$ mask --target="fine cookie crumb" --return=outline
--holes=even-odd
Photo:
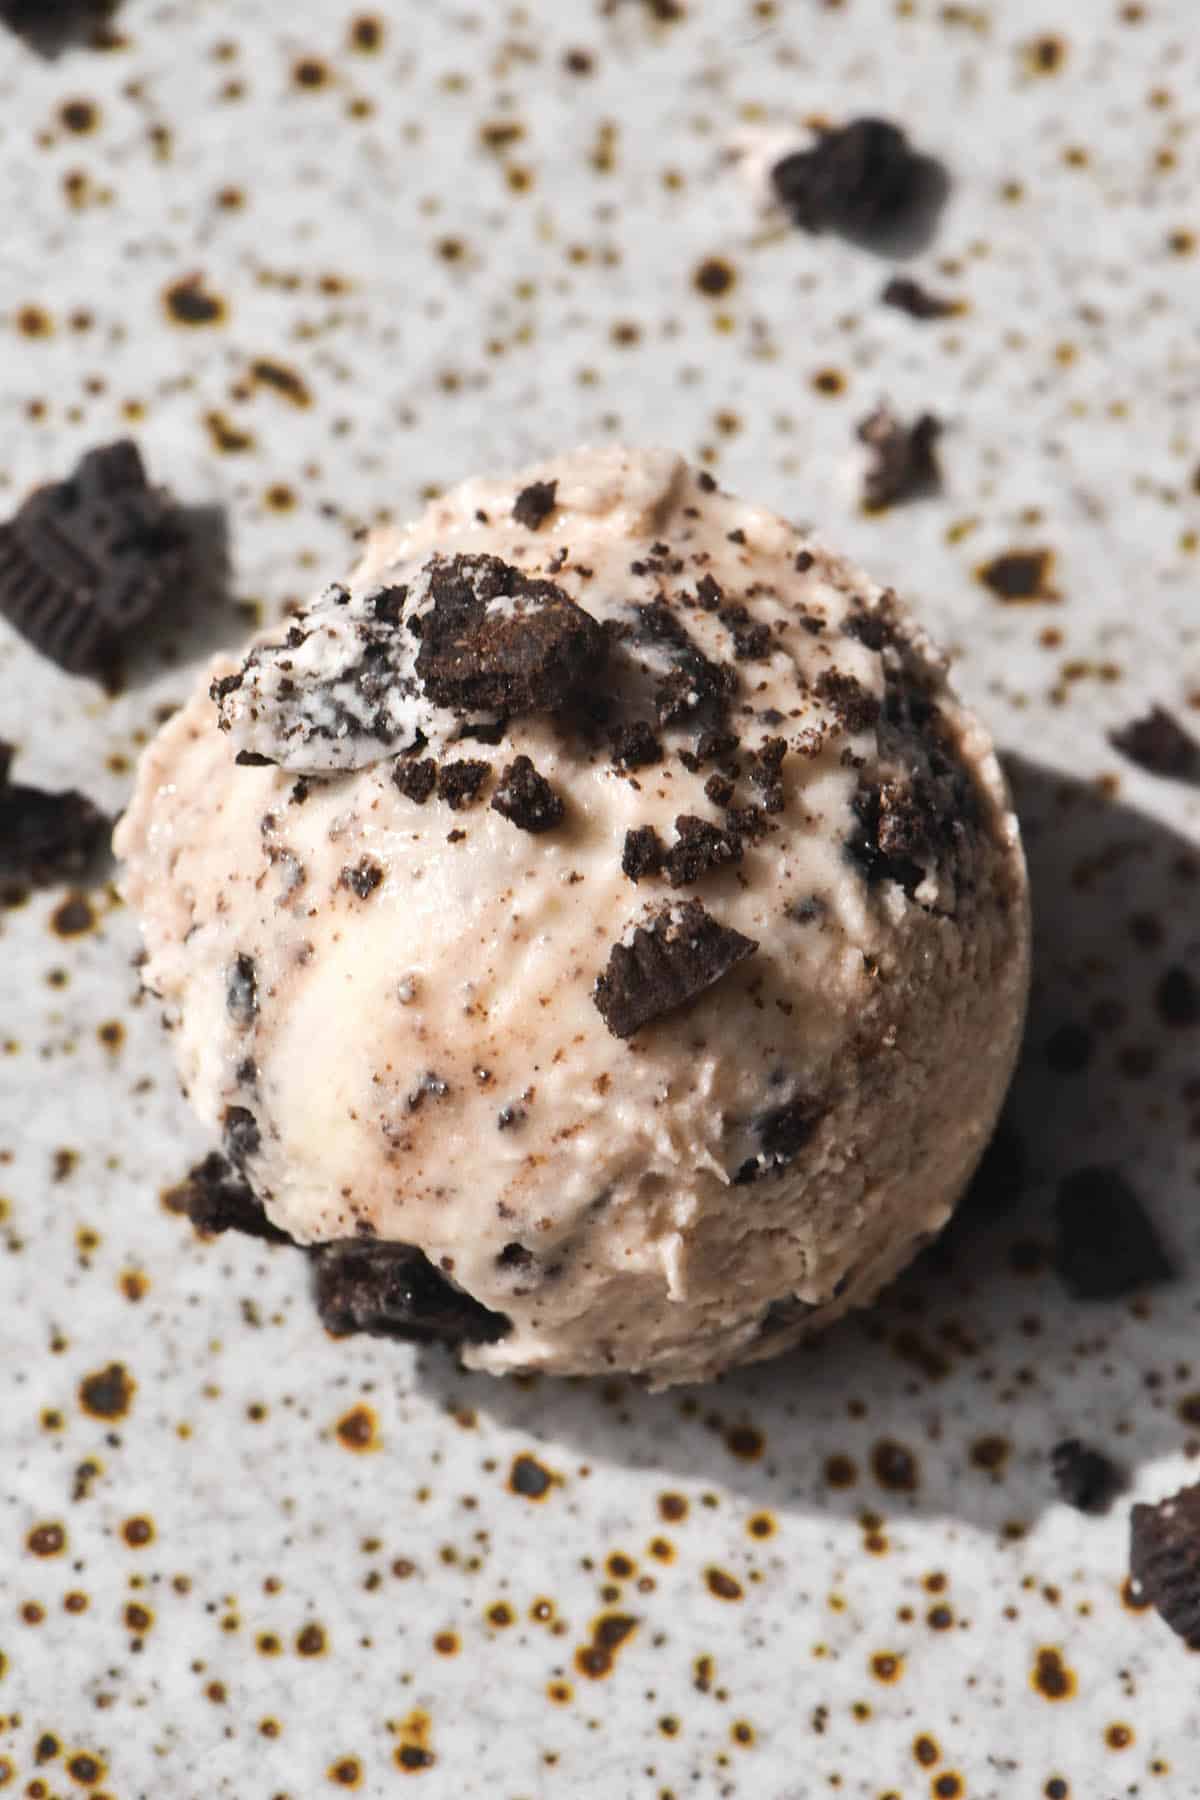
[[[392,779],[400,793],[419,805],[424,805],[434,790],[437,780],[437,766],[431,758],[416,760],[401,758],[395,763]]]
[[[933,294],[913,278],[897,276],[889,280],[880,297],[883,303],[904,312],[913,319],[922,322],[944,319],[957,314],[962,310],[961,303]]]
[[[75,790],[53,792],[9,782],[9,770],[13,753],[10,746],[0,743],[0,876],[40,887],[75,878],[85,870],[109,835],[112,823],[90,800]]]
[[[621,864],[623,873],[636,884],[643,876],[661,873],[666,859],[666,849],[654,826],[646,826],[626,831]]]
[[[886,120],[866,117],[855,120],[842,127],[822,130],[814,146],[788,154],[771,169],[771,182],[776,195],[797,225],[813,233],[829,228],[855,235],[871,235],[890,225],[908,211],[918,191],[921,166],[902,129]]]
[[[556,480],[533,482],[519,492],[513,504],[512,516],[515,521],[527,529],[536,532],[555,509],[557,484]]]
[[[484,783],[490,772],[490,765],[482,760],[472,759],[463,759],[441,765],[437,775],[437,797],[456,811],[472,804],[477,798]]]
[[[921,413],[909,427],[905,425],[885,406],[881,406],[858,425],[857,436],[872,452],[871,465],[865,473],[863,485],[863,503],[871,510],[880,510],[888,506],[932,491],[939,485],[940,473],[935,452],[935,444],[941,432],[940,422],[930,413]]]

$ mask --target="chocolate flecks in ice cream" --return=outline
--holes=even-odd
[[[355,865],[343,867],[339,877],[339,885],[355,894],[361,900],[369,899],[384,880],[384,871],[380,865],[365,855]]]
[[[512,516],[517,523],[536,533],[555,509],[557,482],[550,480],[531,483],[517,494],[512,507]]]
[[[510,1330],[507,1318],[480,1305],[441,1274],[418,1248],[400,1243],[352,1240],[317,1247],[312,1253],[316,1302],[323,1325],[336,1337],[356,1333],[418,1341],[439,1341],[453,1345],[493,1342]]]
[[[636,925],[629,943],[616,943],[594,989],[595,1004],[612,1034],[626,1039],[649,1023],[697,998],[758,948],[757,943],[713,919],[698,900],[662,908],[648,925]]]
[[[1130,1575],[1137,1597],[1152,1604],[1167,1625],[1193,1649],[1200,1648],[1200,1484],[1194,1484],[1154,1505],[1139,1503],[1132,1508],[1130,1522]]]
[[[415,524],[369,538],[359,568],[233,658],[223,656],[150,746],[117,838],[125,897],[142,917],[149,985],[161,994],[186,1090],[279,1230],[329,1261],[330,1318],[455,1340],[472,1367],[581,1373],[627,1368],[662,1386],[780,1351],[871,1298],[951,1215],[993,1127],[1021,1029],[1029,947],[1020,841],[988,737],[954,697],[941,659],[895,595],[773,514],[724,493],[672,454],[604,448],[564,456],[511,480],[474,480],[438,499]],[[554,482],[554,528],[532,532],[513,515],[519,494]],[[766,654],[738,659],[739,633]]]
[[[551,830],[561,823],[565,810],[562,799],[549,782],[537,770],[529,757],[522,753],[504,769],[490,805],[520,829],[535,834]]]

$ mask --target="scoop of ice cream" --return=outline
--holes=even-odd
[[[144,980],[168,1005],[184,1087],[280,1228],[317,1251],[317,1297],[332,1329],[449,1337],[474,1367],[579,1372],[631,1369],[662,1385],[777,1352],[871,1297],[947,1219],[993,1128],[1020,1034],[1028,976],[1027,892],[1018,832],[987,735],[953,697],[940,659],[895,596],[773,514],[730,497],[671,453],[600,449],[570,454],[511,480],[469,480],[404,531],[374,536],[357,571],[233,661],[221,660],[147,750],[116,844],[148,953]]]

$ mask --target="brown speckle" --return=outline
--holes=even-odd
[[[364,1453],[379,1449],[381,1445],[376,1417],[371,1408],[360,1402],[337,1420],[335,1428],[336,1437],[343,1447],[356,1453]]]
[[[527,1500],[543,1501],[556,1481],[554,1475],[530,1453],[524,1451],[515,1458],[511,1467],[508,1482],[509,1491]]]
[[[705,1570],[705,1581],[710,1593],[720,1600],[730,1602],[739,1600],[744,1596],[741,1584],[725,1571],[715,1566],[711,1566]]]
[[[50,919],[51,929],[60,937],[69,938],[83,935],[94,928],[97,922],[91,903],[83,894],[76,892],[69,895],[56,909]]]
[[[40,1558],[51,1558],[62,1554],[67,1546],[66,1532],[61,1524],[52,1522],[39,1524],[32,1528],[27,1535],[26,1546],[30,1553]]]
[[[137,1386],[122,1363],[114,1362],[103,1369],[84,1377],[79,1386],[78,1397],[82,1410],[94,1417],[110,1421],[128,1416]]]
[[[1032,1688],[1046,1700],[1055,1702],[1068,1699],[1075,1693],[1077,1684],[1074,1672],[1064,1664],[1060,1651],[1051,1646],[1038,1651],[1030,1678]]]
[[[704,259],[696,268],[693,275],[693,284],[699,292],[710,298],[719,298],[729,294],[736,282],[736,272],[733,266],[722,257],[713,256]]]
[[[202,327],[221,324],[228,311],[224,300],[206,288],[202,274],[196,273],[179,279],[165,290],[163,300],[168,317],[175,323],[187,327]]]
[[[976,569],[977,578],[990,589],[997,599],[1006,604],[1021,604],[1056,601],[1062,597],[1049,585],[1053,567],[1053,552],[1043,548],[1019,548],[1003,552]]]
[[[122,1527],[122,1536],[127,1546],[134,1549],[142,1549],[154,1541],[155,1533],[153,1522],[145,1515],[137,1515],[125,1521]]]

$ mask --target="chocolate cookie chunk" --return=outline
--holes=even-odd
[[[680,616],[661,598],[636,608],[637,640],[665,650],[674,666],[655,686],[655,704],[660,725],[676,724],[694,717],[711,728],[722,721],[730,700],[738,687],[738,675],[731,665],[714,663],[697,646]]]
[[[13,753],[10,747],[0,742],[0,877],[40,887],[75,878],[82,872],[108,838],[112,822],[89,800],[76,790],[50,791],[9,782],[9,770]]]
[[[911,425],[906,426],[885,406],[881,406],[861,422],[857,429],[858,438],[872,451],[872,461],[863,480],[863,502],[870,510],[879,510],[896,503],[934,490],[941,479],[934,447],[941,432],[940,422],[930,413],[921,413]]]
[[[189,1171],[186,1180],[167,1197],[170,1209],[187,1215],[198,1235],[209,1236],[231,1230],[271,1242],[290,1243],[291,1239],[268,1219],[261,1204],[245,1181],[219,1152],[213,1151]]]
[[[867,729],[874,724],[880,713],[880,702],[863,687],[856,677],[833,669],[825,669],[817,678],[813,685],[813,691],[830,709],[844,730],[853,734]]]
[[[401,793],[419,805],[424,805],[434,790],[437,780],[437,767],[432,758],[416,759],[401,757],[395,763],[392,776],[394,784]]]
[[[335,1337],[358,1333],[421,1342],[439,1341],[451,1345],[493,1342],[507,1334],[511,1324],[503,1315],[490,1311],[450,1282],[421,1251],[409,1245],[373,1240],[347,1240],[319,1246],[311,1250],[316,1304],[323,1324]]]
[[[1197,779],[1200,775],[1200,745],[1179,724],[1172,714],[1160,706],[1154,706],[1145,716],[1109,734],[1110,742],[1133,762],[1151,773],[1179,779]]]
[[[129,636],[178,593],[186,572],[185,536],[177,509],[160,491],[149,487],[139,453],[132,441],[123,440],[86,453],[68,479],[36,489],[0,532],[0,613],[41,653],[70,673],[106,673]]]
[[[355,894],[359,899],[367,900],[384,881],[384,872],[381,866],[371,858],[363,856],[357,864],[343,867],[339,877],[339,885]]]
[[[609,1030],[618,1038],[628,1038],[646,1024],[692,1001],[759,948],[757,942],[713,919],[698,900],[662,908],[648,926],[637,925],[628,944],[618,943],[612,947],[606,968],[596,981],[593,998]]]
[[[813,233],[829,228],[856,234],[872,234],[896,221],[912,204],[919,193],[921,166],[902,129],[886,120],[864,116],[841,127],[824,130],[813,147],[790,153],[772,167],[771,180],[775,193],[796,224]]]
[[[1138,1595],[1152,1604],[1167,1625],[1193,1649],[1200,1649],[1200,1484],[1194,1484],[1155,1505],[1137,1504],[1132,1509],[1130,1523],[1130,1577]]]
[[[694,882],[713,870],[742,861],[743,852],[742,840],[734,833],[710,821],[694,815],[679,815],[675,821],[677,839],[666,855],[665,866],[672,885],[679,886]]]
[[[508,819],[520,829],[536,834],[551,830],[561,823],[565,811],[564,802],[547,779],[539,773],[528,755],[517,756],[503,771],[491,802],[492,808]]]
[[[666,860],[666,848],[654,827],[646,826],[626,831],[621,864],[623,874],[636,883],[644,876],[657,874],[661,872]]]
[[[1051,1453],[1051,1469],[1054,1482],[1060,1496],[1066,1504],[1085,1512],[1102,1512],[1121,1486],[1120,1473],[1110,1459],[1102,1453],[1085,1445],[1076,1437],[1056,1443]]]
[[[432,608],[411,614],[406,625],[420,640],[415,672],[430,700],[460,713],[499,711],[509,714],[562,711],[588,676],[596,673],[606,653],[607,639],[597,621],[551,581],[531,579],[493,555],[461,555],[450,559],[434,557],[425,568]]]
[[[557,484],[556,480],[533,482],[517,493],[512,510],[513,519],[528,530],[536,532],[555,509]]]
[[[490,764],[478,759],[462,759],[442,764],[437,773],[437,796],[453,810],[458,811],[474,802],[490,772]]]
[[[228,970],[226,982],[226,1007],[238,1027],[247,1028],[255,1022],[258,1011],[257,974],[255,960],[243,953],[239,953]]]
[[[1107,1166],[1089,1166],[1072,1173],[1059,1183],[1056,1200],[1057,1239],[1054,1264],[1063,1283],[1076,1298],[1084,1300],[1116,1299],[1143,1287],[1160,1284],[1172,1278],[1174,1271],[1151,1220],[1120,1170]]]
[[[617,730],[612,736],[613,760],[618,767],[630,769],[654,764],[662,760],[663,751],[661,743],[650,725],[644,721],[637,721]]]

